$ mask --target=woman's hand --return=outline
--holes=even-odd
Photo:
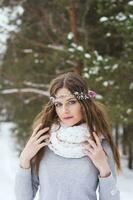
[[[40,149],[45,146],[48,145],[49,141],[50,140],[48,140],[50,136],[48,135],[50,134],[42,135],[49,130],[49,127],[43,128],[45,129],[40,129],[42,124],[39,124],[34,130],[32,134],[25,147],[20,156],[20,166],[23,168],[30,168],[30,163],[31,159],[35,156]]]
[[[92,161],[96,168],[99,170],[100,174],[101,177],[105,177],[110,175],[111,171],[107,161],[107,157],[102,146],[99,138],[94,131],[93,134],[95,141],[91,138],[90,137],[86,137],[87,145],[86,142],[83,142],[82,144],[83,148],[83,152],[85,152]]]

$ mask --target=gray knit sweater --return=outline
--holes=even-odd
[[[120,194],[117,188],[116,183],[116,173],[115,168],[114,161],[111,149],[105,138],[102,141],[102,145],[105,150],[109,156],[108,160],[112,173],[108,177],[102,178],[99,175],[98,170],[97,170],[87,155],[81,158],[65,158],[56,154],[48,148],[48,145],[45,149],[45,153],[41,161],[39,170],[39,174],[40,175],[36,176],[32,168],[24,169],[18,166],[18,170],[16,174],[15,185],[15,190],[16,200],[33,200],[38,189],[38,186],[40,186],[39,195],[39,200],[97,200],[96,194],[96,190],[98,187],[99,199],[102,200],[120,200]]]

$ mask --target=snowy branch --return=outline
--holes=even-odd
[[[38,94],[44,96],[49,96],[49,95],[48,91],[40,90],[41,89],[29,88],[23,88],[19,89],[15,88],[13,89],[5,89],[0,91],[0,94],[7,94],[22,93],[33,93]]]
[[[27,37],[25,37],[21,34],[20,36],[20,33],[16,35],[18,36],[18,37],[24,40],[32,45],[37,46],[43,48],[57,50],[61,51],[65,51],[65,47],[63,45],[55,44],[50,44],[46,45],[38,41],[33,40]]]
[[[37,87],[46,88],[44,87],[48,88],[50,86],[47,84],[41,84],[33,83],[29,81],[23,81],[23,84],[27,86],[35,87],[39,88]]]

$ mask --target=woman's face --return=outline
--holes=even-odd
[[[56,112],[61,122],[63,122],[65,125],[72,126],[77,123],[83,119],[82,109],[80,104],[73,94],[66,88],[62,88],[58,90],[56,94],[56,98],[54,102],[55,106]]]

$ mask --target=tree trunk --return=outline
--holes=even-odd
[[[75,0],[69,0],[68,15],[69,13],[70,23],[70,29],[71,31],[74,35],[74,42],[77,43],[78,41],[78,37],[77,22],[77,16],[76,11]]]
[[[128,137],[127,131],[125,126],[123,126],[123,130],[122,143],[122,153],[125,155],[127,155],[127,135]]]
[[[115,124],[115,142],[118,147],[119,134],[119,130],[118,130],[119,128],[118,124]]]
[[[76,10],[77,12],[76,7],[76,1],[74,0],[69,0],[68,15],[69,13],[70,23],[70,29],[71,31],[74,35],[74,39],[73,39],[75,43],[78,43],[79,39],[78,29],[77,24],[77,15]],[[73,67],[72,70],[73,71],[78,74],[81,74],[83,66],[83,64],[82,60],[76,60],[75,63],[76,67]]]
[[[131,141],[129,142],[128,155],[128,167],[129,169],[133,169],[133,142]]]

